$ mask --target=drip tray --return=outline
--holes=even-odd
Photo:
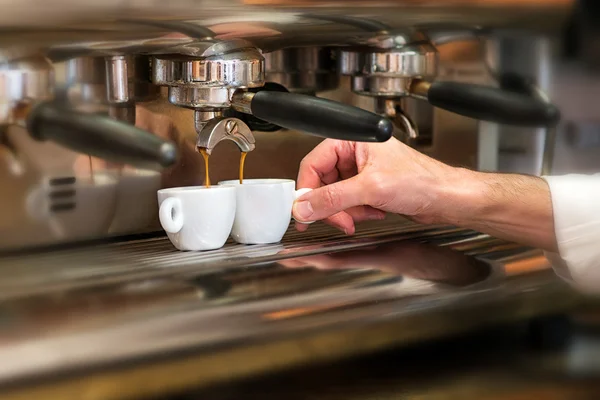
[[[300,233],[291,226],[281,243],[270,245],[240,245],[229,241],[223,249],[201,252],[179,252],[165,236],[140,240],[130,240],[107,244],[13,255],[0,257],[0,299],[42,292],[95,285],[99,280],[104,283],[120,283],[145,279],[153,279],[188,273],[219,271],[228,268],[311,254],[355,248],[411,237],[423,239],[434,236],[442,237],[445,233],[455,238],[475,235],[471,232],[465,232],[458,229],[437,227],[425,228],[398,217],[392,217],[385,221],[369,222],[359,227],[356,234],[350,237],[324,224],[317,223],[312,225],[308,232]]]
[[[569,309],[585,301],[555,277],[540,252],[473,232],[450,227],[423,227],[399,218],[363,224],[354,236],[348,237],[327,226],[315,224],[304,234],[291,229],[281,244],[260,246],[228,245],[221,250],[206,252],[178,252],[165,237],[2,257],[0,263],[0,358],[12,362],[0,364],[0,386],[17,395],[40,385],[62,399],[67,393],[86,394],[102,389],[95,398],[117,398],[159,393],[240,377],[299,364],[332,359],[451,334],[493,324]],[[60,373],[61,379],[47,381],[47,377]],[[140,379],[153,384],[139,386]],[[109,374],[112,383],[102,384]]]

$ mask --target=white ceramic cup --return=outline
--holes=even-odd
[[[221,248],[229,237],[234,221],[236,209],[236,188],[231,186],[215,186],[209,187],[197,186],[162,189],[157,192],[159,205],[159,218],[161,225],[176,248],[183,251],[190,251],[211,250]]]
[[[312,189],[305,189],[295,190],[295,181],[284,179],[244,179],[243,184],[236,180],[219,182],[219,185],[234,186],[236,190],[236,214],[231,235],[236,242],[244,244],[260,244],[277,243],[282,239],[290,224],[292,216],[292,208],[295,200]]]

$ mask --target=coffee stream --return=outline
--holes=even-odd
[[[241,152],[239,170],[239,183],[241,184],[243,183],[244,171],[245,160],[248,153],[246,152]]]
[[[207,188],[211,186],[209,171],[209,155],[206,149],[207,148],[198,148],[198,150],[202,156],[204,160],[205,166],[205,185]]]
[[[204,160],[205,166],[205,187],[210,187],[211,185],[209,171],[209,155],[206,148],[200,148],[199,146],[198,150],[202,156]],[[241,185],[243,182],[244,172],[245,160],[248,153],[246,152],[241,152],[240,158],[239,173],[239,181]]]

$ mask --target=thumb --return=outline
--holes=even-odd
[[[356,176],[349,179],[341,181],[315,189],[301,196],[294,204],[293,211],[293,215],[296,220],[300,222],[310,222],[325,219],[333,215],[352,207],[363,205],[363,192],[360,179]]]

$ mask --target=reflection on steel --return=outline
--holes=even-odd
[[[265,54],[265,77],[266,81],[278,83],[290,91],[311,94],[324,91],[333,90],[337,88],[339,80],[332,48],[306,47],[301,48],[285,49]]]
[[[401,133],[400,140],[411,146],[416,146],[419,139],[419,131],[418,127],[415,123],[409,116],[406,111],[401,108],[400,101],[396,99],[392,99],[381,97],[377,97],[375,105],[375,111],[379,114],[389,117],[394,123],[395,128],[399,129]]]
[[[290,231],[281,244],[261,246],[229,245],[220,250],[202,253],[178,252],[162,237],[27,255],[6,255],[0,259],[2,299],[0,314],[6,317],[0,329],[0,358],[13,360],[0,366],[0,386],[10,382],[15,395],[38,389],[35,383],[48,374],[63,373],[64,380],[53,381],[45,390],[93,393],[92,398],[117,398],[160,393],[310,361],[328,359],[471,329],[484,325],[569,309],[583,300],[555,277],[547,266],[533,274],[527,268],[510,273],[514,276],[507,281],[503,261],[536,258],[540,253],[516,245],[511,256],[498,256],[497,248],[509,244],[473,232],[441,227],[424,228],[394,217],[385,223],[367,223],[353,238],[344,236],[323,225],[312,226],[309,234]],[[132,383],[136,375],[153,382],[150,388]],[[111,390],[102,385],[105,373],[111,372]],[[226,371],[214,366],[217,359],[227,365]],[[136,360],[138,365],[132,370],[123,363]],[[161,354],[165,357],[157,364],[151,360]]]
[[[361,37],[371,38],[381,26],[394,31],[416,26],[442,32],[488,29],[506,27],[541,31],[559,29],[569,16],[574,0],[545,1],[542,6],[537,0],[518,1],[486,1],[484,6],[481,0],[442,2],[403,0],[392,2],[369,3],[368,19],[365,19],[365,6],[344,2],[304,1],[293,4],[295,9],[290,9],[291,2],[241,2],[232,0],[191,3],[186,0],[175,0],[165,4],[147,0],[139,0],[133,5],[121,0],[111,0],[100,4],[89,0],[78,2],[47,2],[43,8],[30,0],[21,2],[16,5],[4,0],[6,4],[0,3],[5,11],[0,17],[0,25],[7,34],[0,37],[0,46],[8,48],[15,44],[32,51],[47,46],[70,44],[90,48],[100,41],[104,43],[103,49],[107,52],[115,49],[106,42],[120,43],[119,48],[136,48],[132,43],[147,40],[161,40],[168,34],[176,32],[181,36],[199,38],[206,32],[254,40],[259,47],[269,51],[293,46],[343,44]],[[25,29],[31,27],[44,28],[43,34],[35,35],[37,40],[31,40],[32,34]],[[111,21],[110,29],[106,29],[106,21]]]
[[[53,68],[51,63],[44,57],[32,57],[13,62],[0,63],[0,126],[19,122],[19,120],[23,120],[24,116],[21,111],[26,108],[33,102],[48,100],[53,97]]]

